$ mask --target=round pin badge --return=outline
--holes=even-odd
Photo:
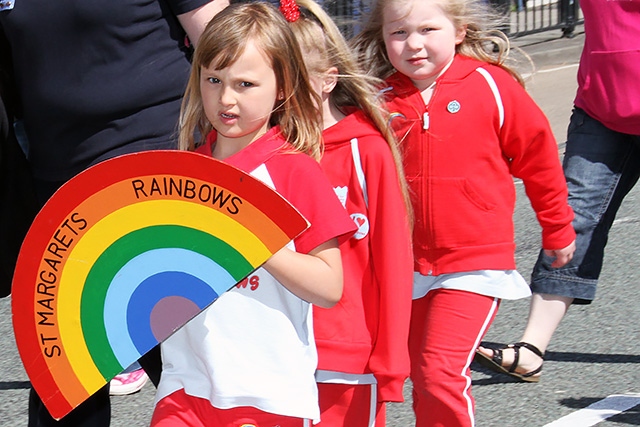
[[[456,113],[460,110],[461,106],[459,102],[456,100],[451,100],[447,106],[447,108],[448,112],[452,113]]]
[[[356,240],[360,240],[367,236],[370,227],[369,222],[367,216],[361,213],[352,213],[351,216],[358,228],[352,237],[356,239]]]

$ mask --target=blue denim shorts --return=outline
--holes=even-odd
[[[582,110],[576,107],[573,111],[568,129],[568,137],[563,163],[563,168],[569,191],[569,202],[575,213],[573,225],[577,234],[576,243],[577,248],[573,258],[567,265],[557,269],[550,266],[553,259],[544,255],[542,251],[533,270],[531,286],[532,292],[572,297],[575,304],[589,304],[595,298],[597,282],[602,269],[604,252],[609,232],[618,210],[624,198],[637,182],[640,175],[640,136],[625,134],[613,131],[589,116]]]

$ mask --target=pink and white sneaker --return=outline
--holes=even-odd
[[[110,381],[110,395],[128,395],[140,391],[148,380],[148,376],[142,368],[128,373],[123,373],[116,376]]]

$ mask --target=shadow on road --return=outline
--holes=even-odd
[[[635,407],[635,408],[627,410],[623,413],[612,416],[606,420],[610,423],[614,423],[630,425],[636,426],[640,425],[640,420],[639,422],[640,414],[640,407]]]
[[[545,361],[569,362],[588,363],[619,363],[623,364],[632,363],[640,363],[640,355],[636,354],[619,354],[597,353],[569,352],[547,351],[544,358]],[[483,347],[495,349],[502,347],[505,344],[493,342],[481,342]],[[485,368],[481,368],[480,371],[484,372]]]
[[[9,390],[30,389],[31,385],[29,381],[3,381],[5,382],[0,382],[0,390]]]
[[[633,408],[625,410],[625,412],[612,416],[606,419],[607,423],[632,425],[636,426],[640,424],[638,417],[640,413],[640,405]],[[596,402],[603,400],[606,396],[600,397],[567,398],[559,400],[560,404],[566,407],[574,409],[582,409],[587,407]]]
[[[590,364],[594,363],[625,364],[640,364],[640,355],[634,354],[618,354],[596,353],[569,352],[547,351],[545,355],[545,361],[581,363],[586,363]],[[495,372],[482,366],[476,362],[472,362],[471,367],[473,371],[480,372],[488,376],[488,378],[477,379],[472,381],[472,385],[476,386],[481,385],[492,385],[508,383],[520,383],[527,384],[516,379],[503,374]],[[487,348],[496,349],[503,347],[504,344],[493,342],[482,342],[482,346]],[[583,402],[587,405],[580,403],[576,403],[576,407],[582,408],[588,406],[591,402]],[[582,402],[583,399],[577,399]],[[566,406],[573,407],[567,404]],[[588,400],[589,398],[583,398]]]

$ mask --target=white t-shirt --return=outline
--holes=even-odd
[[[220,296],[217,301],[169,338],[162,345],[163,367],[162,378],[157,394],[157,400],[182,388],[186,394],[207,399],[216,407],[224,409],[240,406],[252,406],[267,412],[312,419],[320,418],[317,403],[317,390],[313,374],[318,364],[311,320],[311,305],[292,294],[281,285],[265,269],[261,268],[250,276],[246,287],[235,288]]]

